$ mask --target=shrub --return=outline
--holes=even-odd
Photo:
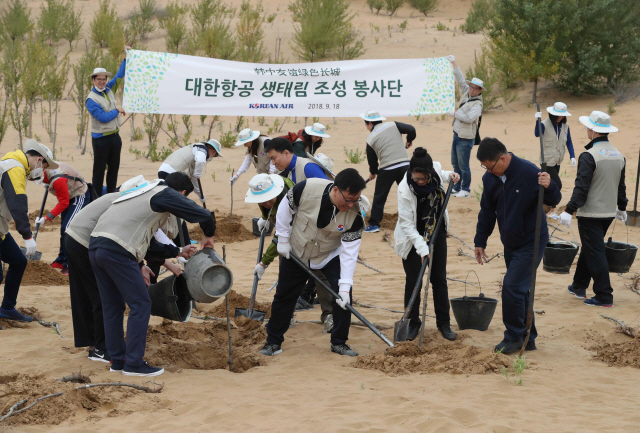
[[[344,152],[347,158],[345,162],[349,163],[358,164],[366,160],[366,156],[365,152],[359,149],[352,150],[345,147],[344,148]]]
[[[223,147],[228,148],[233,147],[235,143],[237,140],[237,135],[233,133],[233,131],[230,124],[230,128],[228,132],[224,133],[221,134],[219,141]]]
[[[139,4],[138,9],[135,9],[133,13],[130,24],[133,35],[145,39],[147,35],[155,30],[155,26],[152,21],[153,17],[156,13],[156,0],[139,0]]]
[[[72,45],[73,41],[80,40],[82,33],[82,29],[84,22],[81,18],[82,13],[82,9],[75,11],[74,0],[69,0],[65,6],[65,11],[62,22],[60,24],[60,37],[69,42],[70,50],[73,48]]]
[[[37,29],[38,35],[43,41],[47,41],[51,46],[60,39],[60,28],[66,14],[65,6],[61,0],[47,0],[46,3],[40,6],[40,15],[37,22]]]
[[[483,99],[483,112],[487,111],[493,107],[498,98],[495,94],[494,84],[497,84],[497,74],[495,70],[492,66],[488,56],[483,50],[481,55],[474,59],[474,64],[468,68],[466,74],[467,80],[476,77],[483,80],[485,89],[482,93]]]
[[[100,0],[100,6],[93,19],[90,25],[90,38],[93,43],[101,47],[107,46],[112,33],[115,26],[122,26],[114,8],[110,3],[110,0]]]
[[[30,12],[28,7],[23,0],[11,0],[5,9],[3,8],[0,14],[0,25],[3,30],[0,34],[0,37],[4,40],[14,41],[23,40],[25,35],[26,35],[32,30],[33,26],[30,19]]]
[[[379,14],[380,10],[385,6],[385,1],[383,0],[367,0],[367,4],[369,7],[371,12],[373,13],[375,9],[375,14]]]
[[[403,4],[405,0],[385,0],[385,10],[388,12],[389,16],[393,16],[402,5]]]
[[[425,15],[425,17],[436,9],[439,4],[439,0],[409,0],[410,5],[417,10]]]
[[[165,17],[160,20],[160,27],[166,30],[167,34],[165,37],[166,51],[173,53],[178,53],[187,39],[188,33],[186,21],[187,8],[181,6],[177,1],[169,3],[165,10]]]
[[[485,29],[488,25],[492,17],[493,12],[489,0],[476,0],[473,4],[464,24],[460,26],[460,29],[468,33],[476,33]]]

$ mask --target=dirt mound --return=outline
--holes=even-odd
[[[385,213],[383,213],[383,219],[381,223],[380,224],[380,228],[384,230],[387,230],[393,232],[395,229],[397,223],[398,217],[398,213],[391,214]]]
[[[242,223],[246,220],[250,220],[249,218],[238,215],[233,215],[233,220],[229,222],[229,214],[217,214],[216,221],[216,229],[214,238],[217,244],[218,242],[229,243],[238,242],[256,239],[252,232],[247,229]],[[189,235],[192,240],[200,241],[203,235],[199,225],[189,225]]]
[[[42,232],[60,231],[61,219],[59,214],[54,220],[46,222],[47,223],[38,230]],[[39,215],[39,209],[28,214],[31,226],[33,231],[35,231],[35,220]],[[15,231],[15,225],[14,221],[10,221],[10,229]],[[43,210],[43,216],[47,215],[51,211],[48,209]]]
[[[208,304],[198,304],[198,310],[203,312],[212,317],[217,317],[226,318],[226,304],[223,297],[210,307],[205,306]],[[250,298],[231,290],[229,294],[230,317],[234,317],[235,312],[235,308],[246,309],[249,307]],[[256,310],[266,312],[266,319],[269,319],[271,314],[271,303],[266,303],[256,302],[254,308]]]
[[[228,338],[226,324],[222,322],[188,323],[181,323],[165,320],[159,325],[149,327],[147,338],[147,360],[153,365],[163,366],[170,371],[175,371],[181,369],[196,369],[203,370],[224,369],[228,368]],[[239,319],[235,321],[238,329],[232,329],[233,351],[233,372],[241,373],[262,364],[257,352],[266,339],[266,332],[259,322]]]
[[[594,359],[601,361],[611,366],[629,366],[637,368],[640,368],[640,338],[633,338],[629,337],[626,341],[615,343],[609,343],[603,339],[589,349],[595,352]]]
[[[21,282],[22,285],[61,286],[70,284],[68,276],[61,274],[59,270],[52,268],[48,263],[41,261],[29,261]]]
[[[425,344],[421,349],[416,342],[407,342],[399,343],[392,348],[387,349],[385,353],[376,353],[358,358],[352,365],[357,368],[381,371],[388,374],[430,373],[471,374],[500,373],[503,367],[509,367],[509,359],[504,355],[495,353],[491,351],[473,346],[464,345],[461,338],[453,342],[444,341],[438,338],[436,332],[425,336]]]
[[[9,426],[32,425],[57,425],[77,414],[85,414],[94,413],[104,406],[116,404],[139,392],[132,389],[110,387],[79,390],[75,390],[76,384],[59,382],[46,378],[42,375],[37,376],[31,375],[14,374],[0,376],[0,413],[6,414],[11,406],[24,399],[28,401],[20,407],[24,408],[34,402],[37,398],[50,394],[65,391],[61,396],[41,400],[38,404],[22,413],[7,418],[4,422]]]

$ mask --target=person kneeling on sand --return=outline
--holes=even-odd
[[[112,359],[112,370],[131,376],[157,376],[164,372],[163,368],[151,367],[143,358],[145,351],[147,330],[151,309],[151,302],[144,278],[140,271],[140,265],[147,252],[150,242],[158,228],[162,227],[172,215],[193,223],[199,223],[204,235],[201,246],[213,248],[214,242],[215,224],[212,213],[185,197],[193,190],[193,184],[185,173],[172,173],[167,178],[167,184],[158,180],[147,184],[118,198],[100,218],[92,233],[89,248],[89,256],[98,284],[103,310],[107,351]],[[125,303],[131,308],[127,324],[127,337],[125,345],[123,326]]]
[[[307,272],[299,267],[289,256],[294,254],[312,269],[320,270],[328,280],[331,287],[340,297],[332,301],[332,311],[334,323],[331,333],[331,351],[341,355],[358,356],[347,344],[352,313],[345,306],[351,303],[351,293],[364,222],[364,218],[369,207],[369,200],[361,194],[367,184],[355,169],[349,168],[338,173],[334,182],[326,179],[311,179],[298,183],[287,193],[285,205],[279,206],[276,218],[277,251],[281,255],[279,269],[279,279],[271,310],[271,318],[267,326],[267,340],[260,353],[267,356],[273,356],[282,352],[281,346],[289,326],[296,302],[308,277]]]
[[[543,203],[549,206],[556,206],[561,200],[560,190],[547,173],[542,171],[535,165],[508,152],[504,144],[494,138],[484,138],[478,147],[477,158],[486,172],[483,176],[483,187],[475,239],[475,258],[481,266],[488,258],[486,251],[487,240],[493,231],[497,220],[500,233],[500,238],[504,246],[504,257],[507,269],[502,288],[502,308],[503,322],[506,328],[503,341],[496,346],[494,350],[507,354],[519,351],[523,344],[526,333],[526,323],[535,239],[537,212],[542,212],[539,251],[536,261],[536,269],[542,259],[549,236],[544,210],[538,208],[539,184],[544,187]],[[534,318],[526,350],[536,350],[535,340],[537,336]]]

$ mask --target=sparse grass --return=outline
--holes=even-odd
[[[524,370],[528,368],[529,364],[525,356],[521,357],[518,354],[510,367],[513,369],[513,374],[511,377],[507,368],[503,367],[501,372],[507,379],[512,378],[517,385],[522,386],[523,384],[523,379],[522,375]]]
[[[142,155],[142,151],[139,150],[132,147],[134,146],[130,145],[129,149],[129,153],[134,154],[136,160],[140,158]]]
[[[479,190],[475,190],[474,188],[473,192],[478,202],[480,202],[482,196],[483,190],[483,185],[481,184],[478,185]]]
[[[616,111],[615,107],[614,109],[615,103],[614,101],[610,101],[608,105],[608,113],[609,115],[613,115]]]
[[[365,151],[359,150],[361,149],[350,150],[345,147],[344,148],[344,152],[347,158],[345,162],[349,163],[358,164],[366,160],[366,156],[364,152]]]

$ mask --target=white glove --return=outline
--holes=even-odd
[[[455,110],[452,110],[447,113],[450,116],[455,117]]]
[[[537,119],[541,119],[542,115],[541,116],[541,112],[536,112],[535,114],[535,118]]]
[[[562,212],[562,213],[560,216],[560,224],[566,225],[568,227],[570,226],[572,219],[572,215],[566,212]]]
[[[254,275],[258,275],[257,276],[260,281],[266,269],[266,267],[260,261],[255,267],[253,273]]]
[[[45,217],[38,217],[40,218],[36,218],[35,222],[36,226],[43,226],[47,220],[46,219]]]
[[[262,218],[260,218],[257,223],[259,231],[262,231],[264,226],[264,230],[267,231],[269,230],[270,225],[268,221]]]
[[[447,58],[452,64],[455,60],[455,57],[452,55],[448,55]]]
[[[351,304],[350,295],[351,286],[348,284],[341,284],[340,286],[339,293],[338,291],[339,298],[336,299],[336,303],[341,307],[346,310],[347,309],[346,305],[350,305]]]
[[[627,215],[626,211],[622,211],[618,209],[616,209],[616,217],[617,219],[622,221],[625,222],[627,221]]]
[[[186,258],[182,257],[178,257],[177,260],[177,262],[183,266],[187,264],[186,263],[189,261]]]
[[[25,240],[26,254],[28,256],[32,255],[36,253],[37,246],[36,241],[32,238],[30,238]]]
[[[235,182],[236,182],[239,177],[238,175],[235,175],[230,178],[230,185],[233,186]]]
[[[577,162],[575,158],[571,158],[571,167],[575,167],[577,164]]]
[[[278,253],[288,259],[290,258],[291,246],[289,242],[289,238],[280,236],[278,239],[277,250]]]
[[[206,201],[206,197],[203,195],[202,197],[198,196],[198,199],[203,205]]]

